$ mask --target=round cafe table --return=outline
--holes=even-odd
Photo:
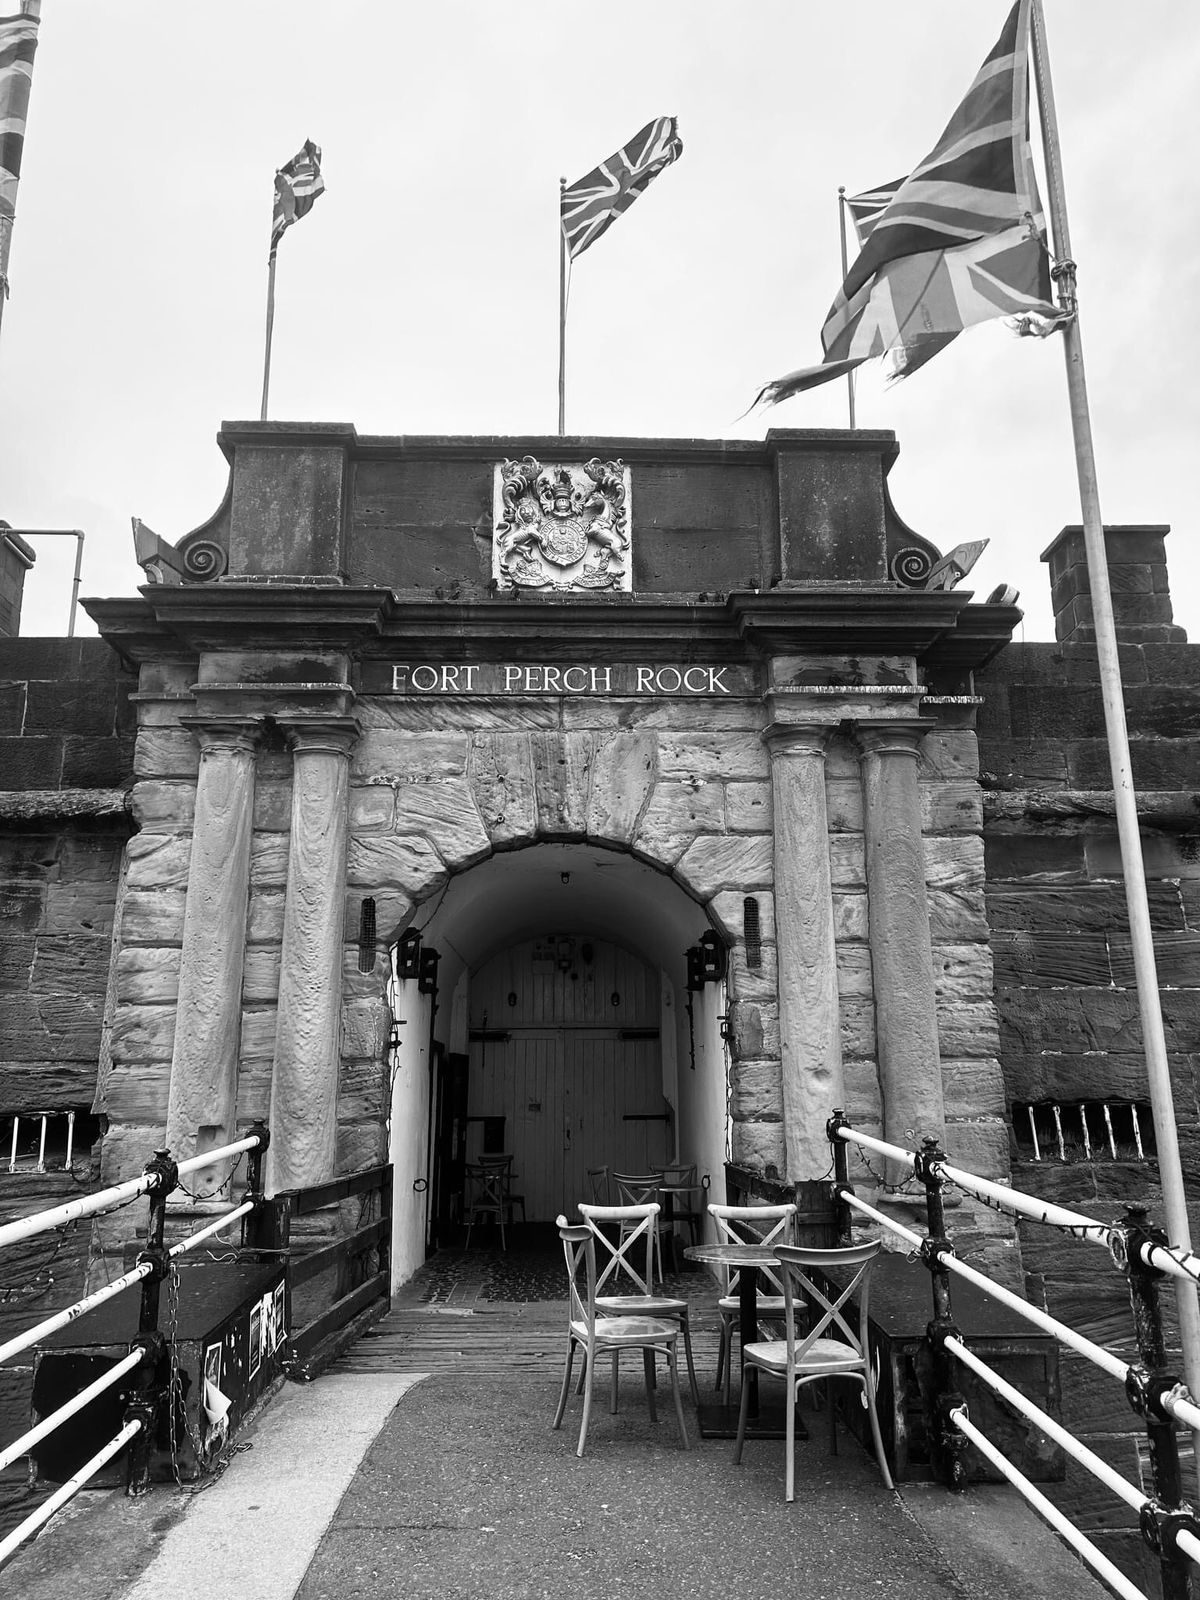
[[[758,1340],[757,1303],[757,1268],[779,1265],[779,1259],[772,1246],[741,1243],[715,1243],[687,1247],[684,1252],[685,1258],[700,1263],[739,1269],[739,1325],[741,1350]],[[759,1419],[758,1396],[758,1371],[753,1366],[748,1369],[743,1366],[742,1380],[748,1387],[748,1425],[752,1427]],[[712,1435],[726,1436],[728,1432],[728,1418],[725,1425],[718,1429],[715,1425],[702,1430]],[[768,1429],[754,1429],[759,1436],[776,1436],[774,1425]]]

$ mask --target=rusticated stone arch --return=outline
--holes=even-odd
[[[705,910],[730,947],[729,1002],[732,1105],[736,1155],[755,1164],[782,1164],[778,1008],[775,993],[771,794],[766,752],[756,729],[723,730],[529,727],[506,727],[438,728],[400,725],[425,711],[395,702],[365,701],[357,708],[364,724],[351,773],[346,928],[356,930],[362,896],[374,897],[381,944],[396,937],[420,905],[441,893],[451,878],[494,854],[547,843],[583,843],[630,853],[668,875]],[[343,1014],[343,1083],[360,1078],[366,1063],[358,1051],[376,1048],[388,1022],[377,975],[351,975],[356,953],[348,943]],[[751,892],[759,898],[763,955],[754,971],[745,964],[742,922],[744,897]]]

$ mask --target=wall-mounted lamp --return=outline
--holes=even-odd
[[[402,980],[411,980],[420,977],[421,937],[418,931],[410,929],[402,935],[397,945],[396,964],[397,977]]]
[[[423,949],[420,953],[418,980],[418,993],[436,995],[438,986],[438,967],[440,960],[440,953],[432,949]]]
[[[690,948],[685,952],[687,977],[686,986],[689,991],[698,993],[707,983],[721,981],[726,975],[728,963],[727,950],[717,934],[711,930],[702,935],[697,945]]]
[[[733,1038],[733,1027],[730,1018],[725,1014],[721,1014],[718,1018],[720,1038],[726,1043],[732,1042]]]

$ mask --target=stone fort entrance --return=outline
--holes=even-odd
[[[447,1095],[475,1138],[501,1116],[538,1212],[583,1198],[580,1169],[638,1153],[633,1130],[707,1173],[721,1198],[726,1161],[786,1183],[819,1185],[830,1163],[824,1123],[835,1106],[899,1144],[952,1123],[962,1164],[998,1177],[1009,1169],[984,889],[973,673],[1005,644],[1020,613],[955,590],[964,568],[907,529],[892,510],[885,481],[897,449],[890,433],[772,433],[765,442],[370,439],[340,425],[235,424],[220,434],[232,471],[223,506],[192,535],[142,552],[149,582],[135,599],[88,603],[106,639],[139,668],[135,817],[119,910],[111,1058],[102,1064],[105,1181],[127,1176],[164,1134],[177,1155],[223,1142],[248,1119],[270,1119],[269,1184],[289,1189],[390,1158],[395,1166],[395,1275],[414,1271],[445,1208],[443,1149]],[[689,988],[688,950],[708,953],[714,970]]]

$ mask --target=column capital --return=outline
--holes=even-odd
[[[253,755],[264,733],[263,719],[255,717],[231,715],[220,717],[186,716],[179,719],[181,725],[189,729],[197,738],[202,755],[218,751]]]
[[[348,758],[361,733],[359,722],[351,716],[310,716],[295,718],[277,718],[277,723],[295,755],[330,754]]]
[[[938,724],[931,718],[893,719],[855,723],[852,728],[853,736],[859,748],[860,760],[871,755],[903,755],[916,757],[924,736]]]
[[[824,759],[829,741],[836,730],[833,724],[772,721],[762,731],[761,736],[771,752],[772,758],[792,754],[818,756]]]

